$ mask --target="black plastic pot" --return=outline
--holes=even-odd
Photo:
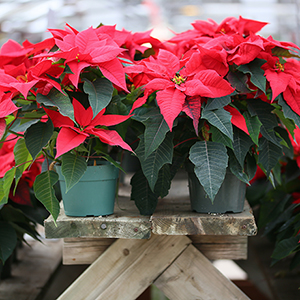
[[[190,162],[186,164],[186,169],[188,173],[188,177],[189,189],[191,205],[192,210],[201,213],[238,213],[243,211],[244,207],[246,188],[246,184],[240,180],[228,170],[227,170],[224,181],[221,186],[213,202],[213,204],[198,179],[194,172],[194,165]]]

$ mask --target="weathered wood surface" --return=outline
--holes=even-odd
[[[231,259],[236,260],[247,259],[247,236],[198,236],[189,236],[194,246],[204,254],[207,258],[212,260],[221,259]],[[67,265],[76,264],[92,264],[116,239],[104,238],[65,238],[63,245],[63,264]]]
[[[146,239],[150,238],[151,232],[151,225],[149,217],[140,215],[134,204],[134,202],[124,197],[119,197],[118,201],[115,206],[115,212],[113,215],[102,217],[72,217],[66,216],[62,204],[60,214],[56,222],[57,226],[55,224],[52,217],[50,217],[44,222],[46,238],[86,237],[122,238],[135,239]]]
[[[94,262],[111,244],[115,242],[116,239],[110,238],[65,238],[63,244],[63,264],[66,265],[77,264],[75,265],[82,264],[90,264]]]
[[[153,235],[150,240],[137,240],[119,239],[115,242],[57,299],[60,300],[67,300],[72,299],[81,300],[97,300],[101,299],[130,300],[135,299],[182,253],[191,242],[190,239],[184,236],[157,236]]]
[[[154,283],[170,300],[194,299],[205,300],[235,300],[251,300],[227,278],[217,270],[205,256],[192,245],[189,245],[175,261],[158,277]]]
[[[133,203],[128,199],[120,197],[120,205],[127,205],[125,210],[120,210],[117,206],[114,215],[103,217],[69,217],[64,214],[63,207],[57,221],[57,228],[50,216],[45,222],[45,233],[47,238],[84,237],[124,238],[137,239],[145,239],[150,238],[151,232],[158,235],[229,235],[252,236],[256,234],[257,229],[252,211],[247,201],[243,213],[214,215],[212,214],[201,214],[191,211],[189,202],[181,201],[174,199],[167,198],[160,201],[154,214],[150,217],[139,215]]]
[[[201,214],[191,211],[190,205],[189,201],[180,201],[177,199],[164,199],[159,202],[157,209],[151,217],[152,229],[152,233],[160,235],[232,235],[251,236],[257,234],[257,229],[252,211],[248,203],[246,201],[244,209],[243,213],[227,214]]]
[[[207,258],[211,260],[223,259],[240,260],[247,260],[248,240],[248,236],[222,236],[214,235],[216,236],[198,235],[188,236],[192,240],[192,244]]]

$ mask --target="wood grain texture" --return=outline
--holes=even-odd
[[[212,236],[202,235],[204,236],[199,235],[189,236],[192,241],[193,245],[207,258],[211,260],[224,259],[239,260],[243,260],[247,259],[248,247],[248,236],[217,236],[219,235]]]
[[[121,300],[130,300],[135,299],[181,254],[191,242],[190,239],[184,236],[157,236],[153,235],[150,240],[139,240],[119,239],[115,242],[66,290],[57,300],[67,300],[71,299],[82,300],[108,299]]]
[[[247,243],[248,239],[247,236],[202,236],[188,236],[191,240],[194,246],[202,252],[207,258],[212,260],[221,259],[229,259],[236,260],[247,259]],[[63,264],[67,265],[76,264],[91,264],[117,239],[105,238],[65,238],[63,245]]]
[[[65,215],[62,207],[57,222],[56,227],[51,216],[44,222],[45,228],[45,233],[47,238],[86,237],[120,238],[139,239],[148,239],[152,233],[159,235],[229,235],[252,236],[257,233],[257,229],[252,211],[247,201],[243,213],[214,215],[210,214],[201,214],[192,212],[188,201],[182,201],[171,199],[163,199],[159,204],[155,212],[151,217],[145,216],[141,216],[131,201],[125,198],[122,198],[121,204],[127,209],[122,210],[117,207],[114,214],[106,217],[69,217]]]
[[[118,204],[115,205],[115,214],[104,217],[72,217],[66,216],[62,204],[61,209],[57,222],[56,220],[57,226],[55,224],[51,216],[44,222],[46,238],[86,237],[122,238],[137,239],[148,239],[151,234],[151,227],[150,218],[146,216],[141,216],[134,204],[134,202],[129,200],[129,198],[119,197]]]
[[[200,300],[246,300],[250,299],[227,278],[216,269],[207,258],[192,245],[190,245],[185,250],[156,280],[154,283],[170,300],[195,299]]]
[[[63,264],[66,265],[77,264],[75,265],[82,264],[90,264],[94,262],[100,255],[116,241],[116,239],[110,238],[65,238],[63,244]]]
[[[190,204],[186,199],[178,200],[180,199],[164,199],[160,201],[158,206],[151,218],[152,228],[152,233],[160,235],[234,235],[251,236],[257,234],[257,229],[252,211],[247,201],[245,203],[245,207],[243,213],[219,214],[202,214],[191,211]]]

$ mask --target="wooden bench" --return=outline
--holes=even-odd
[[[121,186],[114,214],[106,217],[67,217],[62,209],[55,225],[51,217],[45,221],[45,230],[46,238],[64,238],[63,257],[63,264],[91,264],[89,268],[57,299],[83,299],[87,300],[104,299],[122,300],[136,299],[149,285],[154,284],[170,299],[225,299],[250,299],[213,266],[210,260],[219,259],[247,259],[247,238],[256,234],[257,229],[251,209],[246,201],[244,212],[237,214],[199,214],[191,211],[185,182],[179,181],[174,183],[169,196],[160,201],[155,213],[151,216],[140,216],[133,202],[129,200],[129,186]]]

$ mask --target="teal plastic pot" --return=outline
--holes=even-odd
[[[191,205],[192,210],[201,213],[237,213],[242,212],[244,208],[246,188],[246,184],[240,180],[227,169],[226,173],[225,178],[215,198],[213,204],[204,189],[200,183],[194,171],[194,166],[191,162],[186,164],[186,169],[188,173],[188,180],[190,197]]]
[[[115,166],[108,162],[104,161],[96,166],[88,166],[86,171],[78,183],[74,186],[66,193],[66,186],[64,177],[61,172],[61,166],[56,166],[56,169],[59,176],[59,180],[65,213],[68,216],[78,216],[82,217],[89,216],[101,216],[113,214],[116,192],[117,182],[119,171]]]

